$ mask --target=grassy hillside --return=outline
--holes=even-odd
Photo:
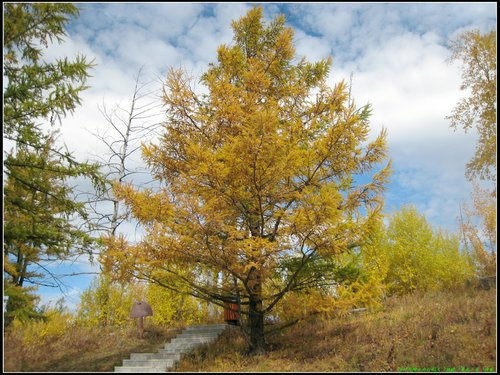
[[[22,338],[20,332],[14,332],[10,330],[4,332],[4,372],[114,372],[114,366],[121,365],[124,358],[129,358],[131,352],[145,352],[156,351],[177,334],[180,330],[157,327],[148,327],[143,339],[138,338],[136,326],[123,329],[108,327],[87,329],[74,327],[59,337],[54,337],[42,341],[27,343]]]
[[[385,302],[383,310],[327,320],[316,317],[302,321],[293,326],[268,337],[269,351],[265,355],[251,356],[246,355],[246,343],[243,335],[233,330],[226,333],[217,343],[206,349],[197,351],[186,357],[178,365],[175,371],[230,372],[344,372],[375,371],[380,372],[421,370],[496,371],[496,289],[487,291],[471,290],[456,292],[440,292],[388,298]],[[4,335],[4,371],[30,371],[39,372],[68,371],[110,371],[132,352],[145,352],[155,350],[175,335],[174,331],[158,327],[149,327],[145,339],[137,339],[135,329],[120,330],[104,329],[81,330],[76,328],[62,336],[49,342],[32,343],[29,347],[23,346],[18,333],[8,331]]]
[[[367,313],[330,320],[312,319],[305,321],[269,338],[271,350],[265,355],[251,357],[245,356],[245,339],[240,335],[226,336],[216,345],[205,351],[199,351],[184,359],[178,367],[177,371],[224,371],[255,372],[274,371],[287,372],[402,371],[439,369],[444,370],[453,368],[457,371],[464,369],[484,371],[496,369],[496,295],[494,290],[486,291],[471,291],[467,293],[432,293],[390,298],[386,301],[384,310],[374,313]]]

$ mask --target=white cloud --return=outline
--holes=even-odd
[[[320,3],[294,4],[289,7],[290,20],[294,27],[301,28],[309,34],[322,37],[329,40],[333,56],[346,63],[363,56],[367,50],[383,45],[387,39],[402,33],[408,32],[419,35],[431,32],[439,35],[442,44],[446,44],[449,39],[457,35],[457,30],[463,31],[465,29],[478,28],[483,31],[489,30],[496,22],[496,4],[492,3],[442,3]]]
[[[294,45],[296,49],[296,54],[299,59],[305,57],[307,61],[311,62],[315,62],[326,58],[331,56],[330,45],[329,47],[328,41],[323,38],[309,35],[300,30],[295,30],[294,37]]]
[[[442,226],[450,230],[456,230],[456,215],[460,202],[467,199],[467,191],[471,188],[464,177],[465,165],[472,155],[476,138],[473,131],[466,134],[456,133],[451,130],[445,117],[450,114],[459,99],[460,76],[456,66],[445,63],[449,52],[439,42],[439,38],[432,33],[418,35],[407,33],[389,39],[383,44],[366,51],[365,55],[348,66],[354,72],[353,95],[360,105],[370,101],[373,108],[372,126],[377,133],[381,126],[387,128],[390,151],[394,171],[393,182],[387,194],[388,206],[413,203],[436,225]]]

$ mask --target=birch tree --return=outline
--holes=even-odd
[[[454,109],[451,115],[447,117],[451,123],[453,129],[462,128],[467,131],[475,126],[478,133],[475,155],[466,165],[466,175],[469,180],[476,178],[487,180],[496,181],[496,135],[497,131],[496,104],[497,94],[496,78],[496,29],[489,32],[482,34],[477,30],[469,31],[463,33],[451,43],[451,61],[457,60],[462,63],[462,81],[461,90],[467,91],[467,96],[461,99]]]

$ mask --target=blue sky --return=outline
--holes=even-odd
[[[497,24],[497,3],[264,3],[264,15],[268,21],[280,13],[286,14],[288,25],[294,29],[296,53],[312,62],[332,55],[333,63],[329,83],[352,79],[352,95],[359,106],[370,102],[373,109],[371,124],[373,138],[383,128],[387,129],[390,154],[394,172],[385,197],[387,212],[391,212],[406,204],[415,204],[433,225],[452,231],[457,229],[460,203],[469,200],[471,186],[464,177],[465,165],[473,155],[476,139],[475,132],[453,131],[445,118],[465,93],[460,91],[460,65],[448,63],[448,42],[464,31],[474,29],[486,32]],[[81,15],[68,25],[68,35],[63,44],[53,46],[46,51],[47,58],[84,54],[90,59],[95,59],[96,67],[91,71],[90,88],[82,95],[83,105],[63,123],[61,140],[82,160],[105,154],[104,144],[90,133],[109,131],[109,126],[99,110],[99,106],[129,105],[137,72],[143,66],[142,78],[156,80],[149,88],[158,91],[160,82],[169,67],[181,67],[197,78],[215,58],[218,45],[232,43],[231,21],[243,16],[255,3],[80,3]],[[92,276],[67,278],[66,303],[71,307],[78,302],[78,295],[87,288]],[[67,264],[61,272],[90,272],[99,270],[81,258],[69,268]],[[43,303],[56,301],[63,296],[59,290],[40,288]],[[141,164],[140,155],[136,154],[130,162],[138,168]],[[131,234],[135,226],[127,225],[121,231]],[[161,112],[155,112],[155,119],[161,119]]]

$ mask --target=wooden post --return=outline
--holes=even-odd
[[[141,338],[141,340],[144,336],[144,317],[142,316],[138,318],[139,328],[139,338]]]

